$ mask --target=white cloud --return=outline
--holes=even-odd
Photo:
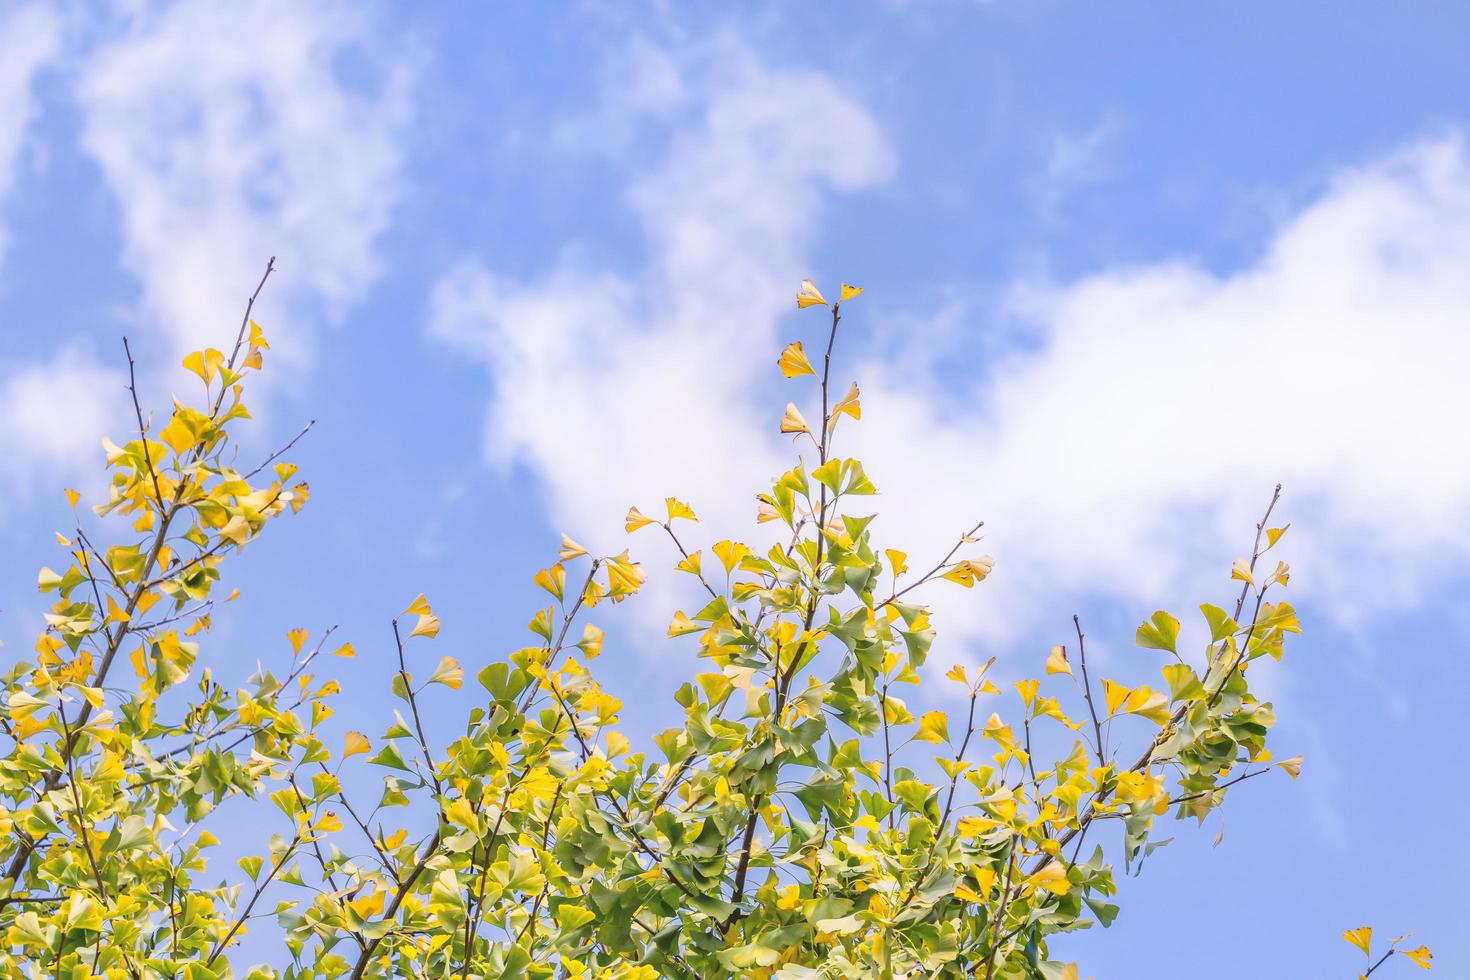
[[[960,338],[945,358],[885,357],[839,374],[864,378],[864,420],[841,437],[864,457],[881,490],[882,533],[916,557],[944,554],[958,531],[981,517],[998,571],[981,589],[937,591],[941,627],[961,636],[1009,636],[1042,622],[1065,625],[1074,603],[1088,596],[1119,600],[1142,611],[1222,596],[1230,560],[1244,549],[1274,482],[1287,484],[1281,516],[1295,522],[1286,553],[1299,566],[1292,585],[1313,595],[1312,607],[1344,620],[1414,598],[1424,580],[1470,553],[1470,388],[1458,377],[1470,359],[1470,171],[1462,139],[1432,138],[1336,176],[1317,200],[1281,222],[1256,262],[1222,275],[1185,260],[1109,270],[1076,282],[1018,281],[1005,290],[1011,318],[1025,322],[1026,343],[1009,347],[998,363],[955,369],[971,353],[994,350],[984,339],[906,319],[895,350]],[[623,78],[599,112],[622,129],[605,147],[626,170],[626,194],[647,240],[646,264],[636,274],[573,257],[533,282],[512,281],[468,260],[437,287],[431,329],[487,365],[492,389],[486,421],[489,459],[527,464],[546,485],[552,522],[612,546],[623,508],[676,493],[705,515],[704,538],[748,529],[755,481],[788,465],[771,433],[782,396],[769,379],[785,330],[812,343],[821,327],[814,319],[782,320],[833,197],[886,179],[893,166],[877,125],[857,102],[820,74],[765,65],[727,36],[723,57],[659,53],[655,79]]]
[[[536,282],[514,282],[469,259],[438,284],[433,303],[432,332],[486,364],[493,390],[487,416],[486,455],[497,463],[527,462],[547,484],[553,518],[592,543],[621,547],[621,517],[631,502],[652,506],[671,493],[692,501],[713,528],[749,524],[760,475],[784,468],[762,406],[748,398],[749,389],[768,380],[775,358],[778,319],[788,311],[832,194],[872,186],[892,173],[893,159],[873,118],[826,75],[768,64],[732,33],[667,49],[639,37],[604,70],[605,102],[589,113],[553,127],[563,151],[609,153],[626,180],[624,201],[636,217],[646,240],[646,264],[629,274],[574,251]]]
[[[122,406],[123,378],[115,370],[98,365],[77,349],[65,349],[48,362],[30,365],[0,377],[0,456],[10,463],[2,469],[10,492],[32,493],[44,479],[55,477],[73,478],[86,471],[99,472],[102,453],[98,444],[105,431],[104,420]]]
[[[1027,181],[1026,188],[1039,217],[1050,225],[1060,223],[1062,209],[1068,198],[1082,188],[1100,183],[1112,176],[1114,170],[1111,154],[1122,128],[1118,119],[1110,114],[1085,131],[1077,132],[1054,130],[1048,136],[1046,156],[1041,170]]]
[[[268,299],[274,309],[290,309],[293,330],[272,332],[275,349],[298,357],[305,341],[297,327],[321,315],[336,316],[367,287],[380,268],[376,245],[402,192],[402,139],[410,65],[401,55],[403,37],[388,38],[371,19],[351,5],[276,3],[226,5],[190,2],[132,15],[119,36],[106,39],[86,57],[77,93],[84,113],[83,143],[96,160],[121,210],[124,264],[141,282],[147,322],[162,325],[174,350],[229,340],[243,301],[270,255],[279,255],[279,273]]]
[[[13,190],[22,148],[27,131],[36,114],[32,88],[36,73],[55,57],[60,43],[60,23],[53,12],[40,4],[29,4],[12,8],[0,14],[0,205],[4,204]],[[4,227],[0,225],[0,259],[4,256],[8,239]]]
[[[1182,602],[1224,576],[1230,557],[1247,549],[1252,525],[1277,480],[1287,485],[1281,516],[1294,522],[1288,553],[1299,567],[1292,584],[1314,594],[1333,617],[1348,620],[1414,597],[1420,584],[1470,552],[1470,389],[1459,379],[1470,353],[1470,171],[1463,140],[1450,136],[1408,146],[1385,159],[1338,174],[1320,198],[1280,226],[1258,262],[1219,276],[1184,261],[1108,271],[1072,284],[1023,284],[1014,293],[1016,307],[1038,329],[1032,343],[994,367],[990,390],[967,390],[962,381],[907,376],[872,363],[860,444],[869,446],[876,478],[900,500],[929,499],[928,510],[942,514],[977,513],[987,519],[999,569],[976,606],[976,620],[1064,616],[1066,596],[1089,592],[1140,603],[1161,599]],[[937,549],[944,539],[925,517],[911,531]],[[954,398],[938,400],[932,392],[947,385]],[[943,476],[926,482],[926,467]]]

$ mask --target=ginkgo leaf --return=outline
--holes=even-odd
[[[1373,929],[1369,925],[1346,931],[1341,935],[1344,940],[1357,947],[1366,955],[1370,955],[1370,949]]]
[[[345,741],[343,755],[343,759],[359,754],[367,753],[371,747],[368,738],[360,732],[354,731],[348,731],[344,736]]]
[[[969,683],[965,669],[962,665],[956,664],[945,674],[946,678],[968,685]]]
[[[944,712],[935,710],[925,713],[919,720],[918,728],[913,737],[917,741],[936,743],[949,741],[948,719]]]
[[[65,488],[64,493],[71,507],[75,509],[78,503],[80,495],[76,490],[69,488]]]
[[[702,551],[696,550],[680,560],[675,566],[676,570],[685,572],[697,576],[701,576]]]
[[[798,341],[790,344],[784,349],[778,361],[778,365],[784,376],[789,378],[816,373],[805,353],[802,343]]]
[[[976,582],[983,581],[990,573],[994,566],[994,559],[988,556],[983,556],[974,560],[967,559],[959,561],[950,567],[941,577],[960,584],[966,588],[972,587]]]
[[[704,627],[690,620],[684,612],[677,611],[666,635],[670,637],[676,637],[702,631]]]
[[[1127,687],[1105,678],[1102,682],[1104,691],[1105,701],[1108,716],[1114,715],[1126,702],[1131,692]]]
[[[1066,655],[1066,647],[1062,645],[1055,645],[1051,649],[1045,665],[1046,674],[1063,674],[1072,675],[1072,669]]]
[[[1400,953],[1418,965],[1422,968],[1427,970],[1431,969],[1431,963],[1433,955],[1428,947],[1421,945],[1420,947],[1410,950],[1399,950]]]
[[[207,384],[211,381],[217,369],[224,361],[223,353],[210,347],[208,350],[191,352],[183,358],[182,366],[198,376]]]
[[[731,574],[744,558],[751,553],[749,548],[742,543],[726,540],[714,543],[712,548],[726,570],[727,574]]]
[[[798,434],[805,433],[810,435],[811,431],[805,419],[793,403],[789,403],[781,420],[780,429],[781,433],[793,433]]]
[[[1269,528],[1265,531],[1268,541],[1267,550],[1275,545],[1289,528],[1290,524],[1277,528]]]
[[[556,564],[547,569],[540,570],[533,578],[533,582],[560,601],[563,599],[566,575],[564,566]]]
[[[1057,861],[1051,861],[1045,866],[1025,879],[1025,884],[1043,889],[1056,895],[1065,895],[1070,891],[1071,885],[1067,878],[1066,871],[1062,864]]]
[[[1162,726],[1167,723],[1171,716],[1167,698],[1160,692],[1154,691],[1146,685],[1129,691],[1125,709],[1127,713],[1135,714],[1148,719]]]
[[[1304,759],[1303,756],[1298,755],[1294,757],[1277,762],[1276,765],[1287,773],[1292,779],[1296,779],[1300,773]]]
[[[1149,620],[1139,626],[1136,632],[1136,645],[1146,648],[1158,649],[1177,654],[1177,641],[1180,625],[1178,620],[1164,610],[1157,610]]]
[[[600,654],[604,640],[604,631],[590,622],[584,626],[583,638],[575,645],[583,651],[584,656],[590,659],[594,659]]]
[[[896,578],[907,572],[908,567],[906,563],[907,555],[905,552],[893,549],[887,549],[885,554],[889,561],[889,565],[893,576]]]
[[[439,618],[434,614],[425,596],[421,593],[404,611],[404,615],[412,614],[418,617],[416,624],[407,636],[410,638],[422,636],[433,639],[437,634],[441,624]]]
[[[646,574],[639,563],[631,562],[627,550],[607,562],[610,595],[617,598],[636,593],[646,579]]]
[[[844,414],[848,415],[856,420],[861,418],[860,391],[857,383],[853,382],[848,392],[832,409],[830,426],[835,426],[837,417]]]
[[[288,632],[287,637],[291,644],[295,654],[299,654],[309,634],[307,630],[303,628],[297,628]]]
[[[864,291],[862,287],[858,287],[843,283],[841,287],[839,302],[844,302],[853,298],[859,295]]]
[[[625,531],[630,533],[646,526],[657,523],[652,519],[641,513],[638,508],[635,506],[630,508],[625,518]]]
[[[409,634],[409,638],[423,636],[431,639],[436,637],[442,623],[438,617],[432,613],[420,616]]]
[[[451,657],[446,656],[441,659],[432,675],[428,678],[428,683],[438,683],[458,691],[462,686],[463,680],[463,670],[458,661]]]
[[[669,520],[682,519],[693,521],[698,521],[695,513],[689,505],[669,496],[666,500],[667,511]]]
[[[560,560],[565,561],[571,560],[588,554],[587,550],[563,532],[561,547],[559,555]]]
[[[113,596],[109,594],[107,597],[108,619],[114,622],[129,622],[131,618],[130,614],[120,606],[118,604]]]
[[[1275,584],[1279,584],[1284,587],[1288,585],[1290,575],[1289,566],[1284,562],[1278,562],[1277,566],[1265,583],[1266,587]]]
[[[979,904],[987,901],[986,897],[981,895],[962,883],[955,885],[953,892],[954,896],[966,902]]]
[[[828,303],[810,279],[803,279],[797,292],[797,305],[798,309],[819,305],[826,306]]]
[[[1231,579],[1243,581],[1251,585],[1255,584],[1251,570],[1245,559],[1241,558],[1236,560],[1232,568]]]

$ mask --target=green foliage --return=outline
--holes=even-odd
[[[972,531],[925,573],[911,572],[906,554],[874,542],[873,483],[859,462],[835,452],[839,423],[861,419],[859,387],[832,401],[831,358],[849,285],[831,305],[806,281],[797,304],[829,312],[821,371],[795,342],[777,364],[821,402],[815,430],[793,402],[779,424],[816,456],[778,476],[758,501],[767,549],[725,539],[691,551],[682,536],[698,525],[691,506],[669,497],[658,519],[630,509],[627,530],[660,529],[701,597],[698,610],[674,614],[668,634],[695,648],[701,664],[674,694],[684,722],[637,748],[618,729],[621,702],[593,677],[604,634],[586,619],[598,605],[635,596],[646,573],[627,553],[595,556],[570,539],[535,580],[549,598],[528,623],[534,642],[474,674],[483,695],[450,745],[431,745],[420,719],[433,686],[461,689],[466,675],[457,660],[428,654],[440,622],[421,595],[393,623],[395,717],[335,739],[324,734],[339,684],[318,674],[330,639],[292,631],[286,667],[230,692],[214,681],[202,651],[225,561],[307,500],[308,488],[277,455],[245,473],[236,466],[232,429],[247,419],[241,388],[269,345],[249,318],[229,357],[211,348],[184,360],[203,386],[202,408],[179,405],[155,436],[139,410],[137,439],[108,448],[111,495],[97,510],[124,542],[99,551],[78,519],[64,572],[41,571],[40,589],[57,595],[32,658],[6,672],[0,819],[0,961],[10,976],[129,977],[914,977],[1077,978],[1077,968],[1052,955],[1056,935],[1115,918],[1117,887],[1106,841],[1129,867],[1160,845],[1156,825],[1167,817],[1204,819],[1236,784],[1279,767],[1295,777],[1301,760],[1274,761],[1266,743],[1275,714],[1251,692],[1248,668],[1300,630],[1291,605],[1272,600],[1288,581],[1285,565],[1257,583],[1257,563],[1283,530],[1260,524],[1252,556],[1237,563],[1235,612],[1202,606],[1210,640],[1197,661],[1178,654],[1179,622],[1161,610],[1138,629],[1139,646],[1165,652],[1159,689],[1090,678],[1080,625],[1075,658],[1055,647],[1040,679],[1019,682],[1019,730],[990,707],[1001,692],[984,668],[950,668],[960,711],[916,711],[926,661],[941,648],[921,597],[929,588],[974,587],[993,572]],[[211,861],[210,814],[234,797],[280,825],[265,851],[225,868]],[[246,931],[273,917],[286,942],[275,966],[249,968],[231,962]],[[351,799],[346,768],[378,774],[378,799]],[[1065,735],[1055,760],[1033,752],[1033,727]]]

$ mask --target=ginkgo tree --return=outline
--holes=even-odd
[[[1204,820],[1239,784],[1279,769],[1295,777],[1301,758],[1275,759],[1268,742],[1275,714],[1251,689],[1254,663],[1281,655],[1300,624],[1284,595],[1290,569],[1266,558],[1287,528],[1273,525],[1274,495],[1248,555],[1234,565],[1230,600],[1199,607],[1210,640],[1200,652],[1179,649],[1180,620],[1161,610],[1137,629],[1136,642],[1159,659],[1156,684],[1133,686],[1094,674],[1080,625],[1006,695],[985,666],[934,666],[941,646],[924,600],[934,589],[980,587],[996,569],[971,530],[931,563],[878,543],[873,480],[837,437],[863,417],[859,386],[834,387],[833,358],[844,306],[863,292],[845,284],[831,303],[807,280],[796,305],[824,311],[818,367],[798,340],[779,353],[778,371],[802,387],[773,426],[799,443],[797,459],[759,495],[752,540],[695,541],[695,506],[673,498],[626,516],[640,553],[593,554],[566,536],[555,561],[533,575],[547,602],[529,618],[530,643],[485,664],[431,653],[441,624],[424,595],[412,600],[380,639],[396,667],[385,680],[399,706],[390,719],[351,716],[326,665],[354,644],[292,630],[279,665],[232,689],[216,680],[206,643],[231,558],[310,498],[284,448],[251,467],[240,464],[236,430],[249,420],[243,391],[270,348],[248,307],[232,349],[195,352],[183,360],[197,398],[155,421],[134,394],[126,438],[105,444],[110,492],[89,511],[68,491],[77,520],[59,536],[63,571],[41,570],[39,588],[54,598],[32,652],[8,667],[0,723],[0,962],[8,976],[84,978],[893,977],[1078,978],[1057,936],[1119,915],[1114,865],[1142,860],[1165,819]],[[671,693],[683,721],[637,746],[619,728],[623,703],[593,673],[605,636],[593,620],[600,605],[634,598],[654,557],[665,558],[698,598],[667,629],[688,678]],[[227,800],[279,828],[262,852],[223,862],[214,819]],[[435,743],[422,722],[438,687],[480,691],[452,741]],[[241,941],[272,928],[279,937],[270,963],[250,964]],[[1427,968],[1429,951],[1400,949],[1390,949]],[[1346,937],[1368,953],[1370,930]]]

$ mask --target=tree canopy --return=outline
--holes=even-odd
[[[1136,644],[1157,660],[1157,682],[1133,687],[1097,674],[1080,620],[1068,625],[1076,639],[1020,667],[1029,679],[943,650],[923,599],[934,588],[980,588],[995,569],[972,527],[946,555],[919,560],[878,537],[874,481],[838,438],[862,418],[861,390],[833,368],[843,311],[863,290],[843,284],[832,302],[806,280],[796,305],[824,314],[818,364],[799,341],[779,352],[778,370],[800,388],[778,422],[798,447],[793,464],[759,493],[751,541],[702,539],[694,501],[630,508],[625,525],[640,553],[592,554],[569,536],[534,580],[547,598],[529,617],[530,642],[501,659],[467,665],[433,651],[441,623],[422,594],[391,621],[393,717],[353,716],[328,665],[355,652],[353,643],[292,630],[278,666],[231,690],[216,680],[206,647],[232,557],[309,501],[310,489],[281,449],[256,465],[240,464],[235,430],[250,420],[243,395],[270,347],[248,309],[233,347],[186,356],[195,396],[155,426],[133,388],[131,430],[121,444],[105,442],[110,494],[89,511],[71,490],[76,527],[58,536],[63,570],[41,569],[39,589],[55,597],[32,653],[5,671],[0,778],[0,960],[9,975],[76,978],[537,977],[888,977],[1079,978],[1058,936],[1119,915],[1116,866],[1137,867],[1157,846],[1164,821],[1201,822],[1244,782],[1278,771],[1295,778],[1302,759],[1272,754],[1273,708],[1252,690],[1253,663],[1283,655],[1300,622],[1285,595],[1291,570],[1271,555],[1288,526],[1274,523],[1279,486],[1219,602],[1198,607],[1209,638],[1203,650],[1180,650],[1180,619],[1161,609],[1136,629]],[[635,598],[647,579],[643,562],[664,556],[700,598],[668,625],[687,678],[673,691],[683,722],[636,746],[619,728],[623,702],[600,680],[598,607]],[[279,827],[265,851],[222,866],[211,817],[234,797]],[[483,691],[452,742],[434,744],[422,721],[438,688],[469,684]],[[1427,968],[1430,952],[1394,944],[1378,959],[1367,927],[1344,935],[1367,956],[1364,976],[1397,953]],[[275,928],[284,942],[274,962],[250,966],[239,951],[247,933]],[[354,793],[374,773],[372,796]]]

